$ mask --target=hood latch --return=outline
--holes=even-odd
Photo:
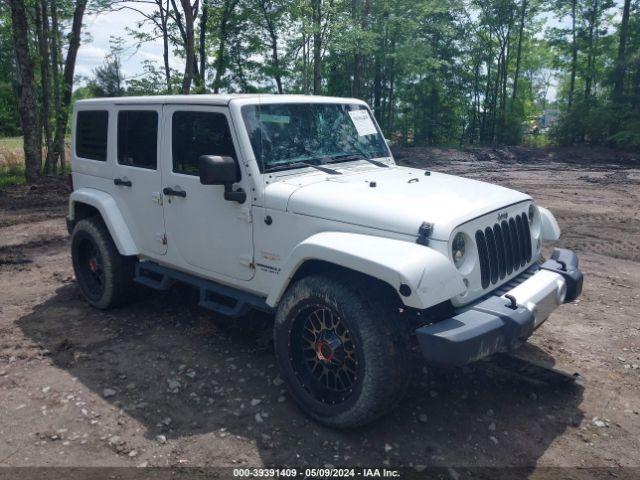
[[[418,237],[416,243],[426,246],[430,245],[429,244],[429,238],[433,232],[433,223],[423,222],[419,228],[418,233]]]

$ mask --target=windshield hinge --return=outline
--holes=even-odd
[[[246,221],[248,223],[252,223],[252,216],[250,208],[246,207],[238,209],[237,217],[238,219]]]

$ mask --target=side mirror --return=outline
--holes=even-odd
[[[199,157],[199,173],[201,185],[224,185],[224,196],[225,200],[237,202],[241,204],[245,202],[247,197],[245,192],[241,189],[235,190],[232,189],[232,184],[238,182],[240,178],[236,163],[232,157],[222,156],[203,155]]]
[[[199,173],[201,185],[223,185],[232,184],[240,180],[237,169],[236,163],[232,157],[220,156],[204,155],[199,157]]]

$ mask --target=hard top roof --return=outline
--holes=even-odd
[[[195,94],[193,95],[175,95],[118,97],[98,98],[82,100],[75,102],[77,106],[103,105],[144,104],[154,105],[163,104],[218,105],[227,105],[233,100],[241,100],[244,104],[262,103],[356,103],[364,103],[360,100],[352,98],[304,95],[251,94]]]

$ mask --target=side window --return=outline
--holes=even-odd
[[[157,169],[157,146],[158,124],[158,113],[155,111],[120,111],[118,114],[118,163],[122,165],[126,165],[143,168],[152,169]]]
[[[191,175],[199,175],[198,162],[199,157],[203,155],[229,156],[237,159],[228,123],[224,114],[209,112],[178,111],[173,114],[172,123],[172,146],[173,172]]]
[[[107,157],[108,111],[94,111],[86,110],[77,112],[76,125],[76,155],[82,158],[102,161],[106,161]]]

